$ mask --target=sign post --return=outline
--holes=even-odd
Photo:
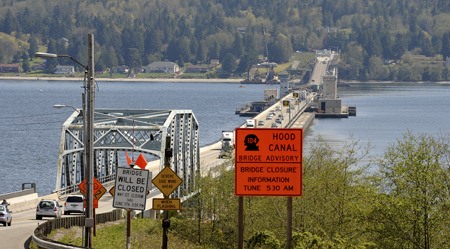
[[[235,194],[238,196],[301,196],[302,192],[302,153],[303,129],[254,129],[236,128],[235,163]]]
[[[145,210],[146,203],[147,187],[148,187],[149,171],[140,169],[118,167],[116,173],[115,187],[114,192],[113,207],[118,208],[130,209],[137,210]]]
[[[116,171],[116,176],[114,190],[109,193],[113,192],[114,196],[113,203],[113,207],[118,208],[123,208],[127,210],[127,249],[129,249],[131,244],[131,220],[130,216],[131,210],[145,210],[148,185],[148,181],[150,173],[148,170],[129,168],[122,167],[118,167]]]
[[[287,242],[287,249],[291,249],[292,231],[292,196],[302,196],[302,162],[303,140],[303,129],[254,129],[238,128],[235,133],[236,134],[235,151],[235,195],[239,196],[239,228],[238,249],[243,248],[243,206],[242,196],[288,196],[287,207],[288,221],[286,226]],[[282,102],[284,106],[289,103]]]
[[[166,136],[164,156],[164,167],[156,177],[151,181],[163,194],[164,198],[153,198],[153,205],[152,209],[159,210],[164,210],[164,218],[162,224],[163,231],[162,242],[162,249],[168,249],[168,230],[170,227],[170,222],[168,210],[176,210],[180,209],[181,203],[180,199],[170,199],[169,196],[183,181],[170,167],[170,160],[172,157],[173,152],[170,146],[170,137]]]

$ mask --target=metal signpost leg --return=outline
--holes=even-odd
[[[168,210],[164,210],[164,218],[162,222],[163,233],[162,242],[162,249],[167,249],[168,247],[168,230],[170,227],[170,222]],[[164,167],[170,167],[170,159],[172,156],[172,150],[170,147],[170,138],[168,135],[166,138],[165,150]],[[169,196],[164,194],[164,198],[168,200]]]
[[[243,197],[239,195],[238,200],[238,241],[238,249],[243,249],[244,241],[244,208]]]
[[[131,248],[131,209],[127,209],[127,237],[126,241],[127,239],[127,244],[126,248],[129,249]]]
[[[293,198],[291,197],[287,197],[287,215],[286,230],[287,234],[286,235],[287,238],[285,239],[287,240],[286,245],[286,249],[291,249],[292,247],[292,216],[293,202]]]

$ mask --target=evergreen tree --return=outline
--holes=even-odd
[[[53,74],[56,70],[56,66],[58,65],[58,61],[55,59],[46,59],[45,62],[45,72]],[[57,53],[57,46],[55,40],[51,39],[50,39],[48,44],[47,51],[50,53]]]
[[[28,53],[30,56],[30,58],[33,58],[35,53],[38,51],[38,42],[35,36],[32,35],[28,40],[29,46]]]
[[[234,55],[230,53],[228,53],[224,58],[222,61],[222,70],[227,73],[229,74],[233,73],[236,68],[237,64],[236,63],[236,59]]]
[[[444,59],[448,57],[450,57],[450,31],[449,33],[445,33],[442,38],[442,44],[441,53]]]
[[[236,32],[234,36],[234,39],[231,51],[232,52],[234,56],[239,57],[243,55],[244,51],[244,45],[243,40],[240,33]]]
[[[12,9],[8,9],[4,18],[3,17],[3,22],[1,26],[1,31],[5,33],[10,34],[14,31],[16,31],[18,30],[18,26],[16,17],[13,14],[11,10]]]

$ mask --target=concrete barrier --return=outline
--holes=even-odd
[[[24,195],[19,197],[15,197],[7,200],[9,204],[9,209],[14,212],[21,212],[27,210],[34,209],[39,201],[37,192],[32,194]]]
[[[51,199],[58,200],[58,197],[56,193],[47,196],[39,197],[37,193],[33,193],[33,194],[22,195],[22,196],[12,198],[7,200],[10,205],[9,204],[9,209],[15,213],[35,209],[37,205],[41,199]]]

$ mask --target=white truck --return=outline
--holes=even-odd
[[[246,122],[246,127],[249,128],[255,128],[256,126],[256,120],[254,119],[247,119]]]
[[[222,140],[221,138],[222,143],[221,152],[220,150],[219,158],[231,158],[233,152],[234,146],[234,132],[232,131],[222,131]]]

